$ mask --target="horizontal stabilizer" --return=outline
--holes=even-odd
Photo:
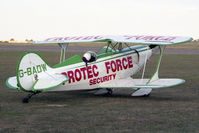
[[[129,77],[129,78],[117,80],[107,83],[105,83],[101,85],[100,84],[100,88],[135,88],[133,89],[142,88],[151,88],[153,89],[164,88],[176,86],[184,83],[186,81],[182,79],[159,79],[150,83],[151,84],[147,84],[149,80],[150,79],[133,79]]]
[[[17,85],[17,80],[16,76],[12,77],[9,77],[6,81],[6,85],[10,88],[15,89],[19,89],[19,87]]]
[[[45,76],[45,78],[38,79],[34,84],[32,88],[33,91],[39,91],[52,89],[59,86],[69,80],[68,77],[67,77],[64,75],[59,74],[55,74],[53,75]]]

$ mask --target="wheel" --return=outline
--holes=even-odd
[[[144,97],[150,97],[150,93],[143,96]]]
[[[110,96],[113,94],[113,90],[109,88],[107,88],[107,92],[108,90],[107,95]]]
[[[24,103],[28,103],[29,102],[29,98],[23,98],[22,101]]]

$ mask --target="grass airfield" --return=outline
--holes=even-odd
[[[22,133],[31,132],[65,132],[74,133],[78,132],[95,133],[108,133],[112,132],[121,133],[130,133],[134,132],[145,133],[162,133],[166,132],[173,133],[199,132],[199,81],[199,55],[164,55],[160,69],[160,77],[165,78],[184,78],[186,83],[177,87],[153,90],[150,97],[142,97],[136,98],[129,96],[133,91],[129,89],[119,89],[114,91],[113,96],[96,96],[89,92],[56,92],[42,93],[33,97],[28,104],[21,103],[21,99],[27,95],[27,93],[10,89],[4,84],[7,77],[15,75],[16,67],[19,58],[22,52],[18,51],[1,51],[0,54],[0,111],[0,132],[18,132]],[[53,65],[59,62],[59,52],[39,52],[44,59],[51,65]],[[147,65],[146,77],[149,77],[154,71],[157,58],[155,54]],[[68,56],[70,56],[75,53],[69,53]],[[137,77],[141,77],[139,73]]]

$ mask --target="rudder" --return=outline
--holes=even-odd
[[[42,77],[43,74],[52,69],[46,63],[37,53],[31,52],[27,52],[23,54],[20,59],[17,66],[17,75],[16,73],[18,85],[22,90],[27,91],[31,91],[32,89],[32,87],[38,78],[38,77]]]

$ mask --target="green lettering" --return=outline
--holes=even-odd
[[[46,64],[41,64],[42,68],[44,72],[47,71]]]
[[[19,76],[21,79],[24,75],[23,70],[19,70]]]
[[[41,66],[39,65],[37,65],[37,71],[38,73],[42,72]]]
[[[33,74],[37,73],[36,69],[33,65]]]
[[[29,77],[32,73],[30,66],[28,69],[27,67],[27,74]]]

